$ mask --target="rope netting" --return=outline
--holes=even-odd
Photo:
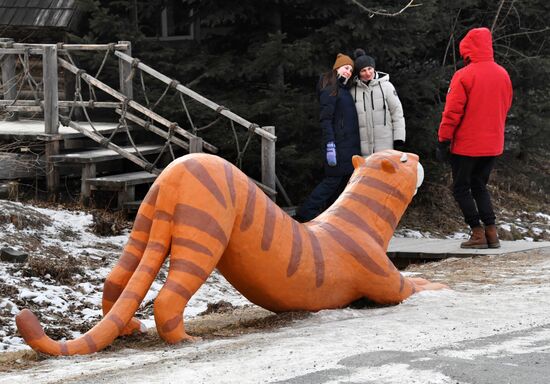
[[[247,133],[243,134],[237,131],[233,120],[221,114],[228,109],[219,105],[212,118],[205,117],[206,113],[200,112],[200,117],[195,119],[183,92],[178,89],[179,81],[173,79],[163,87],[148,86],[145,76],[146,72],[140,68],[140,60],[132,58],[128,75],[123,81],[131,82],[137,78],[139,87],[133,89],[140,96],[129,98],[111,88],[100,87],[95,81],[104,74],[109,65],[109,61],[116,49],[114,44],[109,44],[96,71],[91,75],[76,65],[76,61],[69,50],[62,50],[62,43],[58,50],[76,70],[74,74],[74,92],[72,100],[64,105],[70,107],[66,116],[59,115],[62,125],[68,125],[72,122],[77,123],[82,119],[94,134],[93,139],[105,148],[114,143],[115,137],[119,138],[118,134],[124,134],[135,155],[145,163],[144,169],[151,171],[156,168],[166,156],[173,160],[176,156],[175,142],[179,146],[188,145],[177,136],[182,135],[188,139],[197,137],[205,131],[221,125],[228,129],[232,138],[236,155],[234,163],[237,167],[242,168],[243,160],[259,126],[252,123],[247,127]],[[17,90],[14,98],[8,103],[0,103],[0,115],[14,113],[7,110],[18,105],[25,87],[33,97],[34,105],[44,109],[40,96],[44,91],[42,80],[35,79],[31,73],[39,61],[31,65],[30,48],[24,50],[24,54],[17,54],[16,68],[22,69],[13,78],[5,80],[0,85],[0,92],[6,95],[13,89]],[[117,99],[118,107],[116,111],[118,118],[116,127],[105,134],[95,124],[90,110],[95,110],[100,102],[95,88],[99,88]],[[150,162],[141,152],[132,133],[131,124],[136,123],[135,112],[142,114],[139,124],[150,132],[154,126],[156,133],[164,139],[162,146],[155,159]],[[184,116],[186,120],[184,125],[188,129],[183,129],[176,123],[167,124],[165,119],[157,112],[162,105],[180,112],[179,116]],[[138,98],[146,109],[136,109],[135,104]],[[164,129],[159,128],[153,124],[160,121]],[[9,54],[4,54],[0,59],[5,59]],[[197,121],[201,121],[202,125],[198,126]],[[151,116],[160,116],[163,120]],[[160,81],[154,76],[150,76],[155,80]],[[173,108],[177,103],[178,109]]]
[[[33,70],[40,64],[36,60],[31,66],[30,53],[30,48],[24,50],[24,54],[16,54],[15,68],[21,68],[20,72],[14,71],[15,75],[7,79],[4,79],[0,85],[0,93],[6,95],[11,94],[14,89],[17,90],[13,99],[10,103],[0,105],[0,117],[9,119],[13,117],[16,112],[7,110],[11,107],[15,106],[18,100],[30,100],[23,97],[24,91],[28,90],[25,96],[30,92],[33,96],[34,104],[43,108],[41,102],[40,95],[43,91],[43,84],[42,80],[37,81],[32,74]],[[0,58],[0,63],[8,59],[9,55],[5,54]],[[30,118],[34,117],[40,112],[35,112]]]

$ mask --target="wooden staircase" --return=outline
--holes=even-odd
[[[18,114],[39,113],[43,115],[43,124],[40,132],[30,133],[26,131],[31,124],[22,120],[8,123],[0,120],[0,141],[9,137],[26,137],[42,145],[44,154],[42,160],[49,193],[56,193],[60,187],[60,175],[80,177],[80,197],[83,204],[93,199],[93,191],[110,191],[117,194],[117,208],[136,207],[139,202],[135,187],[151,184],[164,167],[171,161],[163,154],[169,144],[171,156],[204,151],[217,154],[218,148],[199,137],[137,102],[133,96],[132,78],[137,71],[148,74],[178,94],[188,115],[194,132],[196,132],[182,97],[191,98],[230,121],[231,127],[235,123],[245,128],[249,133],[261,137],[261,160],[262,182],[252,180],[274,200],[279,188],[288,205],[292,205],[278,181],[275,172],[275,136],[274,127],[261,127],[242,118],[228,109],[213,102],[132,57],[130,41],[116,44],[77,45],[73,44],[18,44],[5,38],[0,43],[0,54],[6,57],[2,65],[2,82],[7,85],[16,79],[15,68],[28,68],[28,63],[16,63],[16,57],[35,55],[42,57],[42,88],[37,90],[43,100],[19,100],[14,86],[6,89],[0,103],[0,111]],[[105,59],[112,52],[119,62],[119,91],[97,79],[101,68],[94,77],[77,67],[71,57],[70,52],[75,51],[105,51]],[[78,122],[59,113],[61,107],[66,112],[74,107],[81,108],[110,108],[118,115],[119,121],[124,121],[124,129],[115,125],[115,135],[101,132],[96,128],[86,112],[87,122]],[[76,83],[75,100],[59,100],[58,88],[60,73],[74,74]],[[98,89],[113,97],[116,101],[85,101],[77,98],[81,81],[87,83],[89,88]],[[144,140],[136,141],[129,135],[122,137],[131,130],[142,133]],[[24,81],[27,74],[21,74],[18,81]]]
[[[82,203],[87,203],[92,197],[92,190],[107,190],[117,194],[117,208],[122,210],[125,202],[135,200],[135,189],[136,185],[145,184],[151,184],[156,179],[157,174],[145,171],[127,172],[102,176],[97,176],[97,164],[123,159],[123,156],[111,149],[106,149],[100,148],[98,149],[86,150],[77,152],[73,151],[63,154],[50,156],[50,159],[59,167],[66,165],[77,165],[81,167],[80,178],[81,176],[81,187],[80,198]],[[129,154],[141,153],[142,156],[161,153],[162,145],[140,145],[135,147],[119,147]]]

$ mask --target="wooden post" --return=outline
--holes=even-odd
[[[119,58],[119,88],[120,92],[130,99],[134,98],[133,97],[133,92],[132,79],[129,79],[132,69],[132,64]],[[131,41],[119,41],[118,44],[127,44],[128,48],[124,51],[126,55],[131,56],[132,54]]]
[[[16,76],[16,59],[15,55],[9,54],[5,54],[1,61],[3,93],[5,100],[13,100],[17,97]],[[0,47],[5,48],[11,48],[13,45],[13,39],[9,38],[0,38]],[[13,112],[13,115],[9,119],[10,121],[14,121],[18,119],[17,112]]]
[[[276,150],[275,141],[262,137],[261,150],[261,161],[262,183],[267,186],[276,191],[276,181],[275,162]],[[266,126],[261,128],[275,136],[275,126]],[[274,201],[276,200],[276,194],[269,197]]]
[[[82,169],[81,184],[81,191],[80,200],[81,204],[85,205],[89,205],[91,198],[91,187],[87,180],[89,178],[96,178],[96,163],[88,163],[83,165]]]
[[[203,152],[203,141],[201,137],[191,137],[189,143],[189,153],[199,153]]]
[[[57,136],[59,127],[58,92],[58,80],[57,49],[56,45],[45,45],[43,53],[43,64],[44,114],[45,133],[49,135],[53,135]],[[59,154],[59,142],[56,137],[46,143],[46,176],[48,195],[51,200],[55,200],[55,195],[59,185],[59,173],[51,159],[50,161],[51,156]]]
[[[45,133],[50,134],[57,134],[58,132],[59,117],[58,112],[58,76],[57,53],[57,49],[56,45],[44,45],[43,62],[43,75],[44,97],[44,109]]]

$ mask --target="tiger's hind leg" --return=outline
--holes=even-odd
[[[154,313],[156,325],[159,334],[167,343],[176,343],[186,340],[192,341],[196,339],[186,333],[183,318],[183,312],[188,302],[193,295],[202,285],[215,268],[219,261],[225,248],[225,244],[215,242],[206,246],[189,238],[176,237],[172,239],[172,243],[169,270],[166,282],[155,300],[154,307]]]

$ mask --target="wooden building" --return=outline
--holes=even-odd
[[[226,119],[232,125],[240,126],[261,140],[261,181],[255,181],[273,200],[276,196],[275,153],[275,127],[260,127],[184,86],[176,79],[169,78],[132,56],[131,42],[125,41],[107,44],[67,44],[69,34],[77,31],[85,16],[78,8],[78,1],[71,0],[0,0],[0,69],[1,73],[0,94],[0,187],[4,181],[28,178],[43,179],[50,196],[55,196],[69,177],[80,178],[80,198],[84,203],[94,196],[94,191],[103,190],[116,192],[119,196],[115,200],[119,208],[130,205],[141,197],[136,194],[136,187],[152,183],[164,166],[175,156],[190,152],[219,152],[216,146],[202,139],[188,114],[190,125],[171,121],[152,110],[156,107],[135,98],[133,83],[145,74],[164,87],[179,96],[183,108],[187,110],[183,97],[192,99],[216,114],[216,121]],[[178,10],[169,6],[177,2],[167,1],[164,7],[151,17],[160,20],[159,27],[150,31],[153,39],[171,44],[179,40],[190,40],[196,38],[197,29],[192,22],[174,29],[174,17]],[[79,68],[70,55],[78,53],[102,55],[104,64],[108,58],[118,64],[110,67],[112,84],[107,84],[103,76],[98,76],[104,65],[93,76],[87,73],[88,68]],[[104,99],[92,98],[92,89],[103,92]],[[97,116],[111,116],[106,120],[96,120],[92,112],[106,111]],[[87,119],[82,119],[71,113],[80,109]],[[84,88],[90,91],[90,98],[83,98]]]
[[[34,41],[38,40],[42,43],[47,43],[68,42],[68,34],[77,31],[82,14],[79,10],[76,0],[0,0],[0,28],[3,36],[12,38],[18,42]]]

